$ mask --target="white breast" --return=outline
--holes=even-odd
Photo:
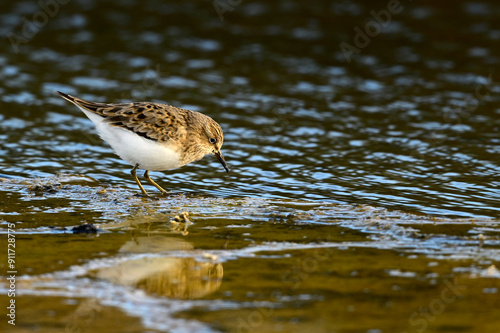
[[[139,164],[139,168],[154,171],[159,171],[177,168],[182,166],[180,159],[180,153],[166,145],[142,137],[129,130],[123,128],[112,126],[105,122],[104,118],[82,108],[80,108],[95,125],[98,133],[103,140],[107,142],[122,159],[133,165]]]

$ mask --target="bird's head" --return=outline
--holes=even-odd
[[[219,124],[210,118],[211,121],[208,122],[204,128],[205,137],[202,139],[205,141],[203,145],[205,146],[206,150],[210,152],[211,154],[215,155],[228,174],[230,172],[221,150],[223,143],[223,133],[221,128]]]

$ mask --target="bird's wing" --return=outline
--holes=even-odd
[[[145,138],[161,142],[173,140],[179,140],[186,136],[185,126],[189,111],[164,104],[146,102],[142,102],[115,104],[99,103],[86,101],[58,91],[57,93],[65,99],[73,103],[79,107],[103,117],[107,123],[113,126],[125,128]]]

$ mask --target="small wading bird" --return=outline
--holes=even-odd
[[[201,159],[208,154],[212,154],[216,156],[228,174],[228,167],[221,151],[223,140],[223,133],[220,125],[211,118],[198,112],[183,109],[164,104],[144,102],[113,104],[91,102],[80,99],[58,91],[59,95],[77,106],[95,125],[98,133],[103,140],[109,143],[119,157],[134,166],[131,172],[132,176],[144,195],[149,196],[137,177],[136,170],[140,168],[145,170],[144,178],[164,194],[168,193],[150,178],[149,171],[162,171],[178,168],[187,164]]]

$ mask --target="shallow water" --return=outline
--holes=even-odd
[[[163,332],[203,331],[258,332],[302,331],[307,328],[322,331],[418,331],[426,324],[430,331],[441,332],[451,325],[459,331],[492,331],[499,325],[497,313],[500,272],[495,265],[500,259],[499,222],[486,219],[476,220],[440,219],[371,207],[289,199],[225,199],[193,194],[180,194],[154,200],[135,196],[132,190],[86,186],[84,177],[60,176],[34,182],[27,180],[14,181],[3,179],[0,199],[9,206],[2,211],[4,233],[9,223],[15,223],[17,268],[17,321],[22,330],[48,332],[62,331]],[[71,229],[86,222],[99,225],[98,234],[75,234]],[[7,299],[7,284],[2,282],[2,299]],[[6,255],[2,254],[1,263],[7,262]]]
[[[270,332],[314,330],[321,332],[486,332],[498,330],[500,168],[498,47],[500,6],[494,1],[456,1],[453,6],[428,2],[402,1],[380,33],[372,30],[364,41],[355,32],[376,20],[370,12],[387,13],[388,3],[367,2],[233,1],[220,18],[212,2],[152,1],[110,3],[74,0],[52,8],[46,23],[26,27],[34,18],[43,19],[41,4],[30,0],[0,3],[0,31],[8,38],[0,55],[0,218],[3,235],[8,233],[8,223],[15,223],[19,297],[15,329],[2,319],[0,326],[13,331],[93,331],[120,332],[191,331]],[[95,133],[92,123],[78,110],[54,94],[55,89],[98,102],[153,100],[203,112],[220,122],[225,134],[223,152],[233,173],[227,174],[212,156],[178,170],[150,173],[172,196],[141,199],[129,169]],[[101,228],[97,234],[73,234],[71,228],[89,222]],[[348,59],[339,46],[343,42],[358,48]],[[6,276],[7,252],[1,250],[0,263]],[[189,213],[189,222],[171,221],[182,212]],[[2,304],[9,302],[6,291],[1,293]],[[462,286],[450,294],[450,284]]]

